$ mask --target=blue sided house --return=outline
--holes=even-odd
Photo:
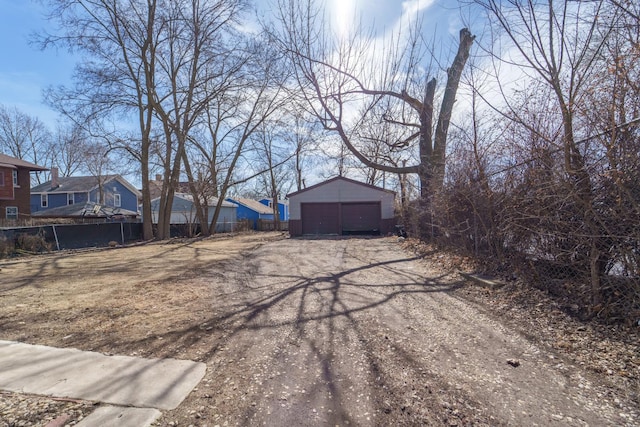
[[[98,177],[90,176],[68,177],[58,177],[54,167],[52,171],[52,180],[31,188],[30,204],[32,214],[37,212],[42,214],[48,210],[71,205],[84,205],[91,203],[116,210],[130,211],[134,213],[138,211],[138,205],[141,194],[135,187],[119,175],[109,175]]]
[[[237,205],[237,220],[249,220],[252,229],[257,230],[258,228],[258,219],[272,220],[274,219],[273,210],[267,206],[255,200],[237,197],[235,198],[227,198],[226,201],[233,203]]]
[[[278,200],[278,209],[280,221],[289,221],[289,202],[286,200]],[[259,201],[260,203],[267,206],[271,209],[273,209],[273,198],[264,198]]]

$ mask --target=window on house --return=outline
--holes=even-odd
[[[18,186],[18,172],[17,170],[13,170],[12,172],[13,180],[13,186],[16,187]]]
[[[41,207],[45,208],[48,207],[48,195],[46,194],[41,194]]]
[[[114,206],[117,207],[121,207],[121,195],[119,194],[114,194]]]
[[[74,193],[67,193],[67,204],[69,205],[73,205],[75,202]]]
[[[18,209],[17,207],[9,206],[7,207],[6,208],[6,219],[13,219],[17,220],[18,218]]]
[[[0,171],[0,187],[4,187],[4,172],[2,171]]]

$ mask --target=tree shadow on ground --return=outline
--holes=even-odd
[[[338,379],[336,360],[345,346],[358,346],[367,359],[367,383],[376,383],[387,390],[397,388],[383,367],[383,362],[370,335],[366,320],[398,309],[390,304],[401,298],[420,298],[429,294],[450,292],[462,286],[464,282],[451,280],[445,274],[427,278],[421,269],[415,267],[422,257],[405,257],[395,251],[393,259],[385,259],[372,262],[346,254],[352,267],[325,272],[321,262],[309,261],[313,265],[303,272],[293,264],[288,271],[274,272],[266,268],[259,255],[247,252],[233,267],[237,269],[234,286],[225,292],[213,295],[216,312],[202,323],[162,334],[162,341],[152,339],[130,344],[161,347],[166,342],[179,341],[182,346],[196,346],[204,340],[208,340],[208,349],[200,355],[199,360],[209,362],[241,334],[254,334],[257,343],[266,332],[277,339],[279,334],[287,334],[290,341],[309,349],[321,372],[321,378],[307,389],[310,396],[325,393],[331,397],[328,423],[357,423],[344,403],[346,390],[342,379]],[[410,369],[415,369],[419,364],[408,351],[398,348],[396,355]],[[249,345],[231,348],[237,358],[250,351]],[[249,421],[256,411],[256,407],[247,407],[244,420]],[[220,338],[211,342],[209,338],[216,333]]]

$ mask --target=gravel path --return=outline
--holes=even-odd
[[[208,402],[197,415],[221,425],[358,425],[362,426],[397,425],[633,425],[632,417],[610,403],[581,369],[546,352],[449,293],[462,284],[428,270],[425,263],[407,256],[393,239],[289,240],[270,243],[248,253],[214,280],[212,329],[222,333],[223,343],[208,361],[210,373],[191,399]],[[161,424],[181,415],[168,413]]]
[[[0,335],[4,339],[132,356],[180,358],[207,363],[205,378],[177,409],[164,412],[156,426],[386,426],[390,425],[501,426],[638,426],[640,419],[634,398],[639,390],[621,390],[597,374],[539,341],[532,341],[539,328],[523,329],[494,315],[492,299],[482,306],[467,301],[468,286],[457,277],[439,274],[441,257],[413,257],[392,238],[327,240],[284,239],[278,234],[262,234],[154,244],[109,251],[54,255],[5,264],[0,279],[0,296],[5,309],[0,315]],[[97,408],[98,404],[0,392],[0,427],[73,425]],[[87,282],[85,273],[74,275],[79,266],[94,273],[95,280]]]

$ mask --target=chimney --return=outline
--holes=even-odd
[[[162,181],[162,175],[160,174],[156,174],[155,179],[157,181]]]
[[[59,187],[60,186],[59,181],[59,175],[58,168],[56,167],[52,167],[51,170],[51,188],[54,189]]]

